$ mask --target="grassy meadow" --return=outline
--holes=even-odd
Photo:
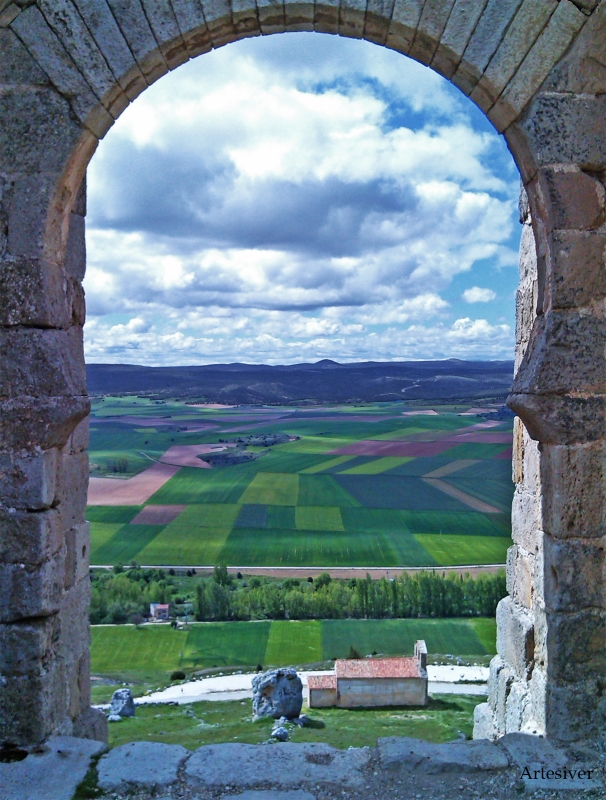
[[[189,625],[187,630],[176,630],[167,625],[148,625],[138,628],[132,625],[92,626],[91,668],[94,675],[121,680],[156,683],[166,681],[173,670],[182,669],[188,673],[210,668],[248,668],[311,664],[346,657],[352,646],[362,655],[377,653],[388,655],[412,654],[416,639],[425,638],[430,653],[458,656],[487,656],[495,653],[496,624],[494,619],[476,618],[468,619],[327,620],[196,623]]]
[[[404,416],[405,406],[396,403],[302,409],[269,407],[207,408],[134,397],[98,399],[92,406],[90,455],[93,477],[112,477],[118,482],[144,471],[171,446],[231,442],[273,433],[287,434],[293,440],[264,448],[255,443],[248,448],[262,454],[255,461],[208,469],[183,467],[147,500],[144,506],[184,506],[173,521],[161,526],[132,523],[143,506],[90,505],[87,517],[91,523],[91,564],[104,565],[131,561],[151,565],[202,566],[222,562],[235,566],[378,566],[435,566],[504,563],[510,540],[509,510],[513,491],[510,473],[511,421],[487,423],[483,416],[460,416],[466,407],[437,407],[440,414]]]
[[[313,719],[326,727],[298,728],[291,731],[291,740],[295,742],[322,742],[341,749],[351,746],[376,746],[378,737],[393,736],[409,736],[435,742],[446,742],[459,738],[461,733],[471,738],[473,726],[473,708],[480,702],[486,701],[484,697],[437,695],[431,698],[428,707],[376,709],[313,709]],[[179,744],[193,750],[203,745],[237,741],[242,743],[257,744],[268,740],[273,721],[266,717],[252,723],[250,701],[201,702],[178,706],[138,706],[136,717],[124,719],[119,725],[110,725],[110,748],[132,741],[157,741],[169,744]]]

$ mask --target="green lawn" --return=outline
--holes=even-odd
[[[378,738],[390,736],[407,736],[434,742],[446,742],[459,738],[461,732],[471,739],[473,728],[473,712],[476,705],[486,699],[482,697],[436,695],[430,699],[428,706],[384,709],[313,709],[310,713],[313,719],[325,723],[323,728],[295,728],[291,733],[292,742],[323,742],[337,748],[376,746]],[[193,750],[203,745],[237,741],[242,743],[257,744],[268,740],[273,721],[269,717],[252,722],[250,700],[221,702],[201,702],[178,706],[138,706],[136,717],[123,719],[120,724],[110,724],[110,748],[133,741],[153,741],[180,745]]]

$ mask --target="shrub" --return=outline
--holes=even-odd
[[[186,678],[186,674],[181,670],[175,670],[170,674],[170,679],[171,681],[182,680]]]

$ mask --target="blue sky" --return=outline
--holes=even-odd
[[[199,57],[161,79],[126,110],[101,144],[90,165],[87,229],[88,268],[85,283],[88,310],[85,343],[88,361],[157,365],[229,362],[290,363],[328,358],[343,361],[443,358],[506,359],[513,357],[514,304],[520,227],[517,218],[518,173],[503,141],[473,104],[440,76],[399,54],[361,41],[308,32],[244,40]]]

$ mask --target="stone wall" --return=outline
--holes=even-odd
[[[606,2],[600,0],[344,0],[339,3],[243,0],[0,0],[0,685],[0,741],[36,743],[56,731],[103,737],[89,704],[87,600],[88,534],[85,519],[88,403],[82,350],[85,192],[82,182],[94,149],[127,105],[158,78],[201,53],[248,36],[306,29],[360,38],[395,49],[440,72],[476,103],[506,139],[528,192],[530,216],[525,212],[523,272],[519,297],[517,371],[511,405],[523,422],[516,424],[514,543],[507,568],[511,597],[499,606],[499,657],[493,665],[490,705],[483,706],[478,729],[511,730],[530,726],[549,735],[575,739],[604,729],[606,605],[604,583],[606,392],[606,300],[604,176],[606,167]],[[530,221],[536,247],[535,275]]]
[[[394,706],[414,706],[425,705],[427,701],[427,678],[412,678],[400,679],[396,678],[356,679],[338,678],[337,706],[342,708]]]

